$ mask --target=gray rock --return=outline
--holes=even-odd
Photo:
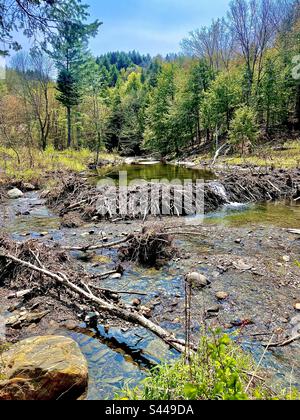
[[[24,196],[23,192],[16,188],[12,189],[7,192],[7,194],[10,199],[18,199],[23,197]]]
[[[222,292],[217,292],[216,294],[216,298],[221,301],[224,300],[226,300],[229,296],[230,295],[226,292],[220,291]]]
[[[296,303],[294,307],[296,309],[294,310],[300,311],[300,303]]]
[[[193,288],[203,288],[209,285],[210,283],[206,276],[196,272],[192,272],[194,273],[190,273],[186,276],[186,280],[192,287]]]
[[[140,309],[140,313],[146,318],[151,318],[152,314],[152,310],[149,308],[145,306],[141,306]]]
[[[119,273],[116,273],[112,275],[111,274],[110,279],[119,279],[123,276]]]
[[[24,183],[23,186],[24,190],[27,191],[35,191],[36,189],[36,188],[33,184],[29,183]]]

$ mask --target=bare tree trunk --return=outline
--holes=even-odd
[[[71,111],[71,107],[67,107],[67,128],[68,134],[67,143],[67,147],[70,148],[72,143],[72,124]]]

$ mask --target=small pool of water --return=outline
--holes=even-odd
[[[194,181],[199,180],[210,180],[215,179],[215,175],[212,171],[201,170],[168,164],[156,163],[151,164],[141,164],[123,165],[116,167],[102,169],[98,169],[97,173],[91,178],[91,182],[95,184],[99,181],[103,180],[103,178],[108,178],[114,180],[115,182],[119,180],[119,172],[127,172],[127,181],[130,182],[137,180],[143,180],[147,181],[158,180],[166,180],[170,181],[177,180],[183,181],[184,180],[190,180]]]

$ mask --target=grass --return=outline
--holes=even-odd
[[[17,151],[20,158],[20,164],[18,161],[17,155],[15,151],[11,149],[0,147],[0,174],[4,177],[25,181],[37,180],[48,172],[54,172],[64,170],[78,172],[86,170],[88,163],[93,161],[94,157],[93,153],[86,149],[76,150],[69,149],[64,151],[57,151],[50,147],[45,151],[33,150],[30,155],[28,150],[24,148]],[[100,157],[101,159],[113,161],[116,156],[112,154],[103,153]]]
[[[247,165],[263,167],[273,167],[279,169],[287,169],[300,168],[300,139],[298,140],[288,141],[284,143],[284,147],[288,150],[274,150],[275,142],[274,146],[266,145],[257,147],[254,151],[252,155],[243,157],[236,155],[231,155],[227,157],[220,157],[217,162],[219,164],[223,164],[231,166],[236,166]],[[204,155],[197,158],[196,163],[201,163],[202,160],[210,160],[213,158],[208,155]]]
[[[295,390],[272,390],[265,384],[264,375],[250,357],[226,335],[222,335],[216,331],[210,338],[202,337],[197,354],[192,357],[188,364],[184,357],[171,364],[162,364],[152,370],[149,376],[142,383],[140,387],[134,389],[126,388],[121,396],[117,396],[118,399],[141,400],[245,400],[294,400],[299,399],[299,393]]]

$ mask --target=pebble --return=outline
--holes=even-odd
[[[252,269],[253,267],[252,265],[248,264],[243,261],[240,260],[238,261],[233,262],[233,265],[237,270],[242,271],[248,271]]]
[[[141,300],[139,299],[134,299],[132,302],[132,306],[137,307],[141,305]]]
[[[29,183],[24,183],[23,186],[26,192],[27,191],[35,191],[36,189],[37,188],[33,185]]]
[[[213,279],[214,278],[218,278],[220,276],[220,272],[216,271],[215,270],[212,274]]]
[[[217,304],[217,306],[212,307],[207,310],[207,313],[211,314],[215,313],[219,313],[220,309],[220,308]]]
[[[111,274],[110,279],[119,279],[123,276],[119,273],[116,273],[112,275]]]
[[[81,232],[81,237],[86,237],[90,236],[90,233],[88,232],[83,232],[82,234]]]
[[[300,303],[296,303],[294,307],[296,309],[294,310],[300,311]]]
[[[48,235],[50,233],[48,232],[41,232],[40,235],[42,237],[44,237]]]
[[[141,306],[140,311],[143,316],[147,318],[150,318],[152,314],[152,313],[151,309],[145,306]]]
[[[290,257],[288,256],[283,256],[283,261],[287,263],[290,262]]]
[[[226,292],[224,292],[220,291],[222,292],[217,292],[216,294],[216,298],[219,300],[226,300],[229,296],[230,295]]]
[[[78,327],[78,323],[77,323],[74,321],[68,320],[70,321],[66,321],[64,325],[66,329],[70,330],[74,330]]]

